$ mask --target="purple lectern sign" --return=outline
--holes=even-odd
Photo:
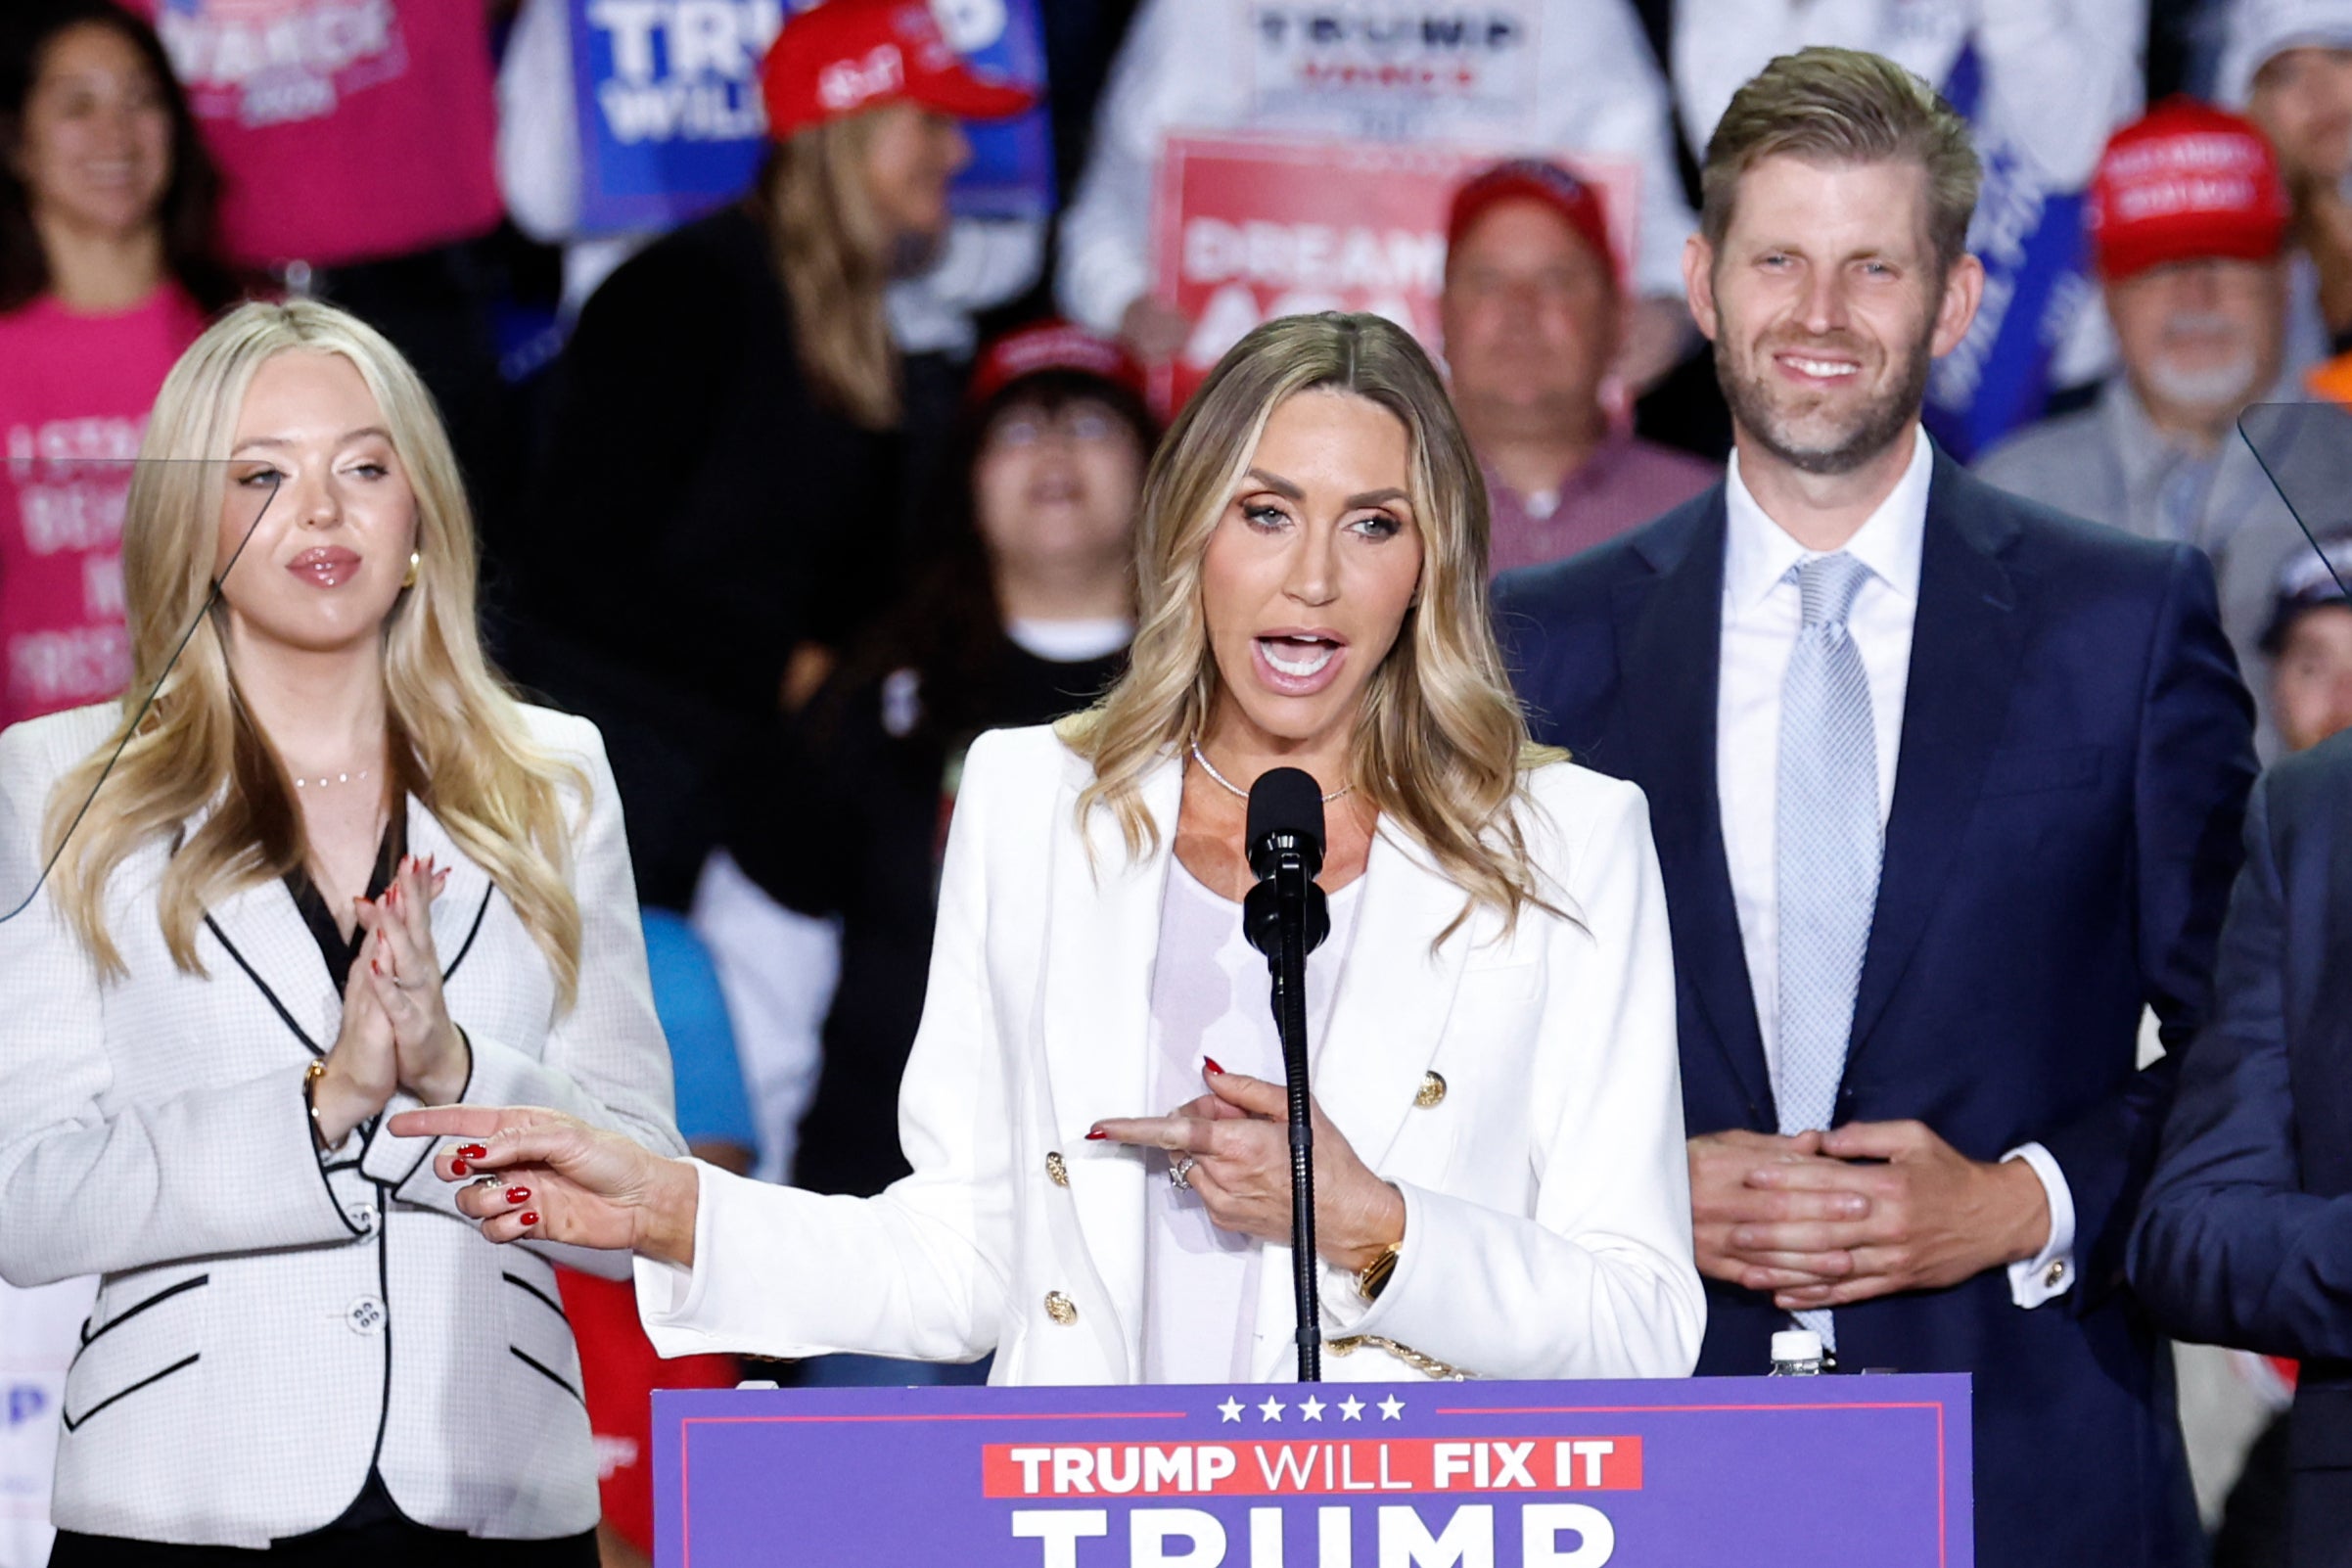
[[[872,1564],[967,1568],[1776,1568],[1840,1563],[1885,1568],[1971,1568],[1969,1381],[1961,1375],[1623,1382],[1345,1384],[1215,1387],[662,1392],[654,1397],[659,1568]]]

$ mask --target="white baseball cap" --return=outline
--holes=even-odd
[[[2237,0],[2233,8],[2215,88],[2216,99],[2225,107],[2240,111],[2250,99],[2254,78],[2264,65],[2281,53],[2299,46],[2352,47],[2352,0]]]

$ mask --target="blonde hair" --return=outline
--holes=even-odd
[[[1979,195],[1981,168],[1967,122],[1922,78],[1875,53],[1814,46],[1774,60],[1736,92],[1708,141],[1701,181],[1700,232],[1718,254],[1731,222],[1738,181],[1753,165],[1773,155],[1834,164],[1906,161],[1919,164],[1927,177],[1929,240],[1940,268],[1947,269],[1965,253],[1967,231]]]
[[[833,119],[800,130],[773,148],[756,208],[767,227],[791,310],[798,354],[816,397],[863,428],[881,430],[898,424],[901,407],[898,358],[884,306],[891,272],[891,237],[869,195],[863,167],[881,118],[877,111]]]
[[[1198,737],[1211,715],[1221,679],[1208,640],[1201,583],[1203,558],[1277,405],[1300,392],[1326,389],[1369,399],[1399,418],[1411,447],[1410,500],[1423,548],[1419,590],[1391,650],[1368,682],[1350,747],[1357,793],[1415,841],[1469,897],[1513,923],[1526,904],[1545,908],[1512,806],[1524,797],[1524,770],[1563,754],[1532,747],[1492,631],[1487,581],[1489,513],[1483,478],[1433,365],[1407,333],[1376,315],[1332,313],[1276,319],[1251,332],[1227,353],[1179,416],[1150,465],[1139,506],[1140,619],[1128,672],[1096,707],[1062,722],[1058,732],[1095,770],[1079,803],[1080,823],[1097,807],[1112,812],[1132,856],[1158,847],[1158,828],[1140,800],[1143,776]]]
[[[383,630],[392,771],[388,786],[411,788],[460,848],[492,877],[547,957],[567,1007],[577,984],[582,920],[568,881],[570,838],[559,792],[576,790],[583,821],[588,788],[582,773],[532,745],[517,702],[484,658],[476,619],[477,555],[474,529],[455,460],[430,394],[397,350],[358,319],[321,303],[245,303],[205,332],[172,368],[156,402],[125,506],[122,560],[135,674],[109,741],[64,776],[50,799],[46,824],[56,900],[106,975],[126,970],[105,920],[106,890],[115,870],[142,844],[170,839],[207,807],[211,813],[179,844],[162,873],[158,909],[167,948],[180,970],[202,975],[195,935],[208,907],[301,865],[304,853],[289,772],[246,709],[227,656],[226,610],[212,593],[228,455],[247,392],[258,367],[282,352],[336,353],[355,367],[375,399],[416,501],[418,576],[396,600]]]

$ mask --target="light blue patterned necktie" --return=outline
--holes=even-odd
[[[1868,568],[1852,556],[1841,553],[1809,559],[1794,570],[1802,599],[1802,624],[1784,675],[1776,786],[1776,879],[1778,917],[1778,1052],[1776,1096],[1781,1134],[1827,1129],[1836,1104],[1874,908],[1883,852],[1874,728],[1868,675],[1846,622]],[[1793,1315],[1834,1349],[1831,1313],[1814,1309]]]

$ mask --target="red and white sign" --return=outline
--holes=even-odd
[[[1156,296],[1176,305],[1194,326],[1176,361],[1155,371],[1154,394],[1170,411],[1181,405],[1228,348],[1251,329],[1273,317],[1331,309],[1371,311],[1405,326],[1435,353],[1441,345],[1436,302],[1443,287],[1447,217],[1455,188],[1506,155],[1492,150],[1407,144],[1178,136],[1164,144],[1155,195]],[[1600,193],[1621,277],[1630,268],[1635,240],[1638,170],[1630,161],[1559,156]]]
[[[1265,1497],[1291,1494],[1623,1491],[1643,1489],[1642,1440],[1637,1436],[1444,1439],[1064,1444],[987,1444],[983,1451],[983,1491],[990,1498],[1122,1496]]]

